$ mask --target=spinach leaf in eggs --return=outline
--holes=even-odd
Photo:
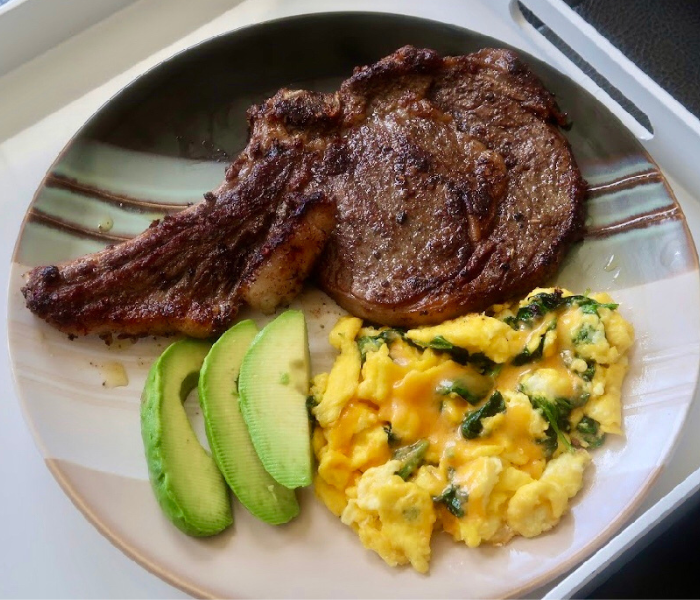
[[[584,313],[598,315],[598,309],[605,308],[616,310],[619,304],[609,303],[601,303],[587,296],[575,295],[564,297],[562,290],[557,289],[552,293],[544,292],[530,297],[528,304],[518,309],[515,316],[507,317],[503,320],[515,330],[519,330],[523,326],[532,327],[534,322],[546,314],[562,307],[579,306]]]
[[[402,462],[401,468],[395,473],[406,481],[416,470],[421,464],[429,446],[428,440],[422,439],[410,445],[399,448],[393,453],[393,458]]]
[[[506,411],[506,407],[505,402],[501,393],[496,390],[491,396],[480,408],[470,412],[466,415],[461,425],[461,433],[465,439],[473,439],[479,436],[483,430],[483,426],[482,419],[494,416],[499,413]]]
[[[451,482],[442,492],[439,496],[433,496],[432,498],[434,502],[444,505],[451,514],[458,518],[461,518],[465,516],[464,505],[468,500],[468,492],[462,488]]]

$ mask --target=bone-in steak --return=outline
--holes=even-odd
[[[59,329],[71,335],[98,334],[109,338],[113,334],[136,336],[182,332],[195,337],[205,337],[222,332],[229,327],[245,301],[261,309],[270,309],[293,298],[308,275],[335,222],[335,206],[320,192],[305,193],[310,167],[305,153],[290,148],[272,149],[263,158],[246,166],[248,175],[225,183],[201,203],[173,216],[154,223],[142,234],[127,242],[58,266],[39,267],[31,271],[23,291],[29,309]],[[237,161],[230,169],[241,167]]]
[[[566,120],[549,92],[511,50],[484,50],[468,56],[442,58],[434,51],[405,47],[375,64],[360,69],[331,96],[284,90],[251,113],[252,142],[264,148],[273,139],[296,139],[306,147],[324,152],[316,184],[338,204],[338,221],[319,263],[318,280],[325,291],[351,313],[378,323],[405,326],[433,323],[490,305],[534,288],[554,273],[569,246],[580,237],[583,229],[585,185],[566,140],[557,128]]]
[[[180,330],[195,335],[209,335],[230,324],[243,301],[268,311],[297,291],[319,253],[317,278],[322,288],[353,314],[384,324],[407,326],[437,322],[528,291],[553,274],[570,244],[581,237],[585,186],[565,138],[557,128],[565,121],[553,98],[511,50],[485,50],[467,56],[443,58],[433,51],[405,47],[375,64],[357,70],[334,94],[284,90],[249,111],[250,138],[246,148],[229,169],[224,183],[205,203],[156,225],[131,242],[67,264],[33,270],[23,291],[30,309],[67,333],[161,333]],[[337,220],[322,254],[321,249],[336,216]]]

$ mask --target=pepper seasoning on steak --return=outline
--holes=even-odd
[[[553,97],[511,50],[487,49],[465,56],[443,57],[431,50],[406,46],[376,63],[359,69],[332,94],[286,89],[248,111],[250,132],[248,144],[228,170],[225,182],[202,203],[156,224],[135,239],[80,259],[31,271],[23,290],[29,309],[68,334],[137,335],[182,332],[199,337],[217,334],[232,324],[240,307],[245,304],[268,311],[292,298],[315,265],[318,284],[350,313],[375,322],[398,326],[415,326],[437,322],[486,307],[531,290],[554,274],[570,245],[582,237],[585,187],[568,143],[558,127],[565,123]]]

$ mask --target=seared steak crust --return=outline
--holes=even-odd
[[[276,146],[252,165],[248,176],[223,185],[215,193],[207,194],[203,202],[171,217],[153,223],[146,232],[127,242],[58,266],[40,267],[30,272],[23,292],[29,309],[62,331],[72,335],[88,334],[140,336],[181,332],[196,337],[205,337],[222,332],[231,324],[247,293],[257,282],[262,265],[257,257],[272,254],[285,246],[302,223],[317,251],[310,257],[291,252],[286,267],[286,278],[301,283],[307,276],[335,221],[335,207],[321,192],[303,193],[309,176],[307,155],[299,150]],[[290,285],[272,290],[289,299]]]
[[[382,324],[405,326],[433,323],[487,306],[532,289],[554,273],[569,246],[580,237],[583,227],[585,186],[566,140],[557,128],[566,120],[549,93],[512,51],[491,49],[460,57],[440,57],[436,52],[405,47],[373,65],[359,69],[332,94],[286,89],[248,111],[250,134],[248,145],[227,171],[225,182],[201,204],[155,225],[134,240],[64,265],[34,269],[23,289],[29,309],[67,333],[120,333],[132,335],[179,331],[204,337],[228,327],[243,301],[267,311],[295,295],[318,255],[317,278],[322,288],[351,313]]]
[[[575,163],[569,144],[557,128],[566,122],[553,97],[511,50],[484,50],[468,56],[443,58],[432,51],[406,47],[373,65],[359,70],[341,86],[340,99],[346,115],[341,135],[346,158],[346,171],[331,181],[329,193],[339,202],[339,220],[319,265],[319,279],[323,288],[351,313],[380,323],[405,327],[437,322],[466,312],[479,310],[530,290],[554,274],[570,244],[579,239],[583,231],[585,183]]]

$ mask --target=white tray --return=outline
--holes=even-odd
[[[631,63],[560,0],[524,0],[524,4],[649,117],[654,134],[642,127],[523,18],[514,0],[272,0],[199,0],[172,0],[165,6],[156,0],[139,0],[115,15],[0,78],[0,281],[7,282],[12,245],[24,214],[43,175],[66,142],[98,108],[125,85],[162,60],[209,37],[251,23],[293,14],[341,10],[396,12],[448,22],[490,35],[550,62],[594,94],[630,128],[664,171],[685,212],[692,234],[700,240],[700,204],[696,190],[700,190],[700,174],[693,162],[700,153],[700,122]],[[0,407],[0,433],[4,454],[14,454],[14,462],[0,461],[1,488],[15,492],[0,495],[0,511],[14,516],[6,526],[9,543],[0,544],[0,596],[48,596],[183,597],[182,593],[149,575],[106,544],[62,495],[32,447],[30,435],[18,414],[4,344],[0,348],[0,383],[10,396]],[[628,525],[592,557],[563,577],[532,594],[533,597],[570,597],[612,560],[632,548],[638,540],[700,487],[700,440],[688,434],[700,426],[700,404],[695,401],[674,457]],[[0,336],[5,339],[6,294],[0,294]],[[71,540],[71,553],[56,554],[52,549],[63,547]]]

